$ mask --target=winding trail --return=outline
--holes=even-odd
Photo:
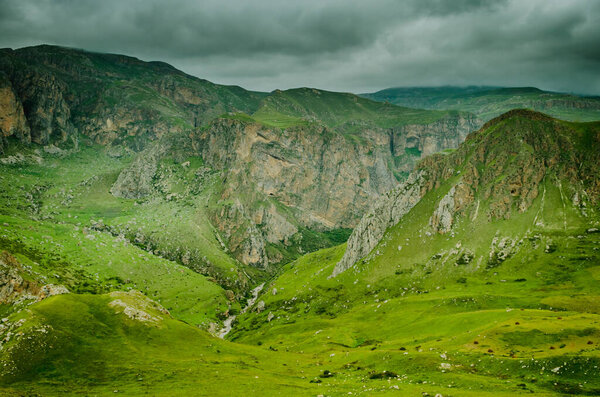
[[[223,324],[223,328],[218,332],[218,337],[222,339],[231,331],[233,322],[237,316],[235,315],[230,315],[224,320]],[[245,313],[249,308],[253,306],[257,299],[259,294],[262,290],[264,286],[264,282],[252,290],[252,297],[247,301],[247,305],[241,310],[240,314]]]

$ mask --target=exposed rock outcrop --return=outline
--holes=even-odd
[[[448,115],[434,122],[427,124],[409,124],[392,129],[391,142],[391,146],[393,155],[396,159],[398,169],[397,171],[405,173],[411,172],[416,164],[417,160],[446,149],[457,148],[465,139],[468,134],[481,126],[481,122],[469,114],[458,114],[454,115]]]
[[[446,233],[450,231],[452,225],[453,219],[453,215],[455,211],[455,203],[454,196],[456,189],[454,185],[447,194],[443,197],[434,213],[433,214],[430,220],[430,224],[434,230],[440,233]]]
[[[68,289],[61,285],[47,284],[45,285],[34,279],[30,274],[27,279],[27,272],[15,257],[6,252],[0,253],[0,303],[5,304],[13,304],[25,301],[39,301],[51,296],[69,293]]]
[[[169,315],[169,313],[166,309],[156,302],[147,297],[140,292],[135,290],[131,290],[127,292],[117,291],[109,293],[110,297],[114,299],[107,304],[111,307],[114,308],[117,313],[121,313],[133,320],[155,326],[159,325],[163,319],[163,315]]]
[[[419,201],[425,192],[423,188],[425,179],[423,170],[411,174],[407,180],[399,186],[382,197],[361,220],[354,230],[348,241],[346,251],[341,261],[337,263],[331,276],[334,277],[351,267],[370,252],[379,242],[388,228],[398,223],[404,215],[408,213]]]
[[[111,187],[110,191],[115,197],[132,198],[134,199],[143,197],[153,192],[154,188],[152,182],[158,167],[158,163],[162,157],[171,148],[164,145],[154,145],[141,152],[139,156],[135,158],[131,165],[120,173],[116,181]]]
[[[226,200],[242,191],[257,191],[264,199],[272,198],[302,214],[297,218],[306,227],[349,227],[355,224],[357,217],[368,202],[393,187],[397,182],[390,167],[389,137],[375,131],[365,131],[363,145],[356,145],[338,132],[319,125],[289,128],[285,130],[266,127],[257,124],[221,119],[196,135],[195,142],[203,159],[215,169],[226,170],[227,184],[221,199]],[[260,221],[276,223],[278,220],[273,209],[267,206],[250,215]],[[287,225],[285,229],[294,230]]]
[[[31,141],[30,130],[26,120],[22,105],[20,101],[17,97],[10,81],[4,73],[0,72],[0,154],[3,150],[5,137],[14,136],[23,142],[28,143]]]

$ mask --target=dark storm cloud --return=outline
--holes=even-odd
[[[407,85],[464,84],[535,85],[548,89],[600,94],[600,2],[585,0],[562,1],[540,0],[487,1],[483,0],[411,0],[407,1],[319,0],[290,1],[254,0],[221,1],[83,0],[28,1],[24,0],[0,0],[0,46],[17,47],[41,43],[59,44],[99,51],[125,53],[147,59],[165,60],[192,74],[218,82],[244,85],[249,88],[267,90],[297,86],[310,86],[349,91],[367,91],[390,86]]]

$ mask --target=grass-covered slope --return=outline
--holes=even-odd
[[[449,87],[402,87],[385,89],[374,93],[362,94],[362,97],[403,106],[426,109],[451,109],[471,112],[476,114],[485,121],[497,116],[512,109],[527,108],[543,112],[561,119],[580,122],[600,120],[600,99],[596,97],[588,97],[544,91],[531,87],[502,88],[498,87]]]
[[[359,97],[353,94],[333,92],[309,88],[300,88],[282,91],[276,90],[262,101],[257,111],[252,115],[253,119],[267,125],[284,128],[296,125],[305,125],[311,122],[315,122],[332,127],[344,126],[348,129],[352,129],[352,124],[368,125],[385,128],[389,128],[409,124],[427,124],[432,123],[449,114],[455,116],[457,112],[436,111],[413,109],[377,102]]]
[[[210,336],[205,332],[172,318],[165,309],[136,291],[98,295],[84,294],[68,294],[50,297],[6,319],[1,326],[2,348],[0,352],[0,394],[17,396],[38,395],[50,396],[86,394],[99,395],[163,395],[176,396],[199,395],[238,395],[258,390],[269,395],[315,395],[321,390],[351,390],[344,382],[333,380],[334,386],[325,387],[309,382],[307,375],[312,373],[312,365],[317,361],[309,355],[270,351],[264,348],[236,345]]]
[[[293,351],[302,351],[325,357],[327,368],[341,377],[359,374],[368,380],[366,386],[418,384],[423,392],[456,395],[513,395],[524,393],[594,395],[600,393],[600,272],[600,218],[598,212],[598,152],[600,131],[597,123],[579,124],[566,123],[528,112],[516,112],[499,119],[471,136],[455,153],[426,160],[422,167],[429,167],[433,187],[397,225],[388,230],[383,239],[364,260],[334,278],[328,278],[345,251],[344,245],[310,254],[285,267],[280,276],[264,289],[264,312],[243,315],[230,338],[241,343],[277,345]],[[454,213],[451,229],[445,233],[436,233],[431,220],[441,201],[460,180],[478,174],[477,178],[470,181],[475,190],[472,203]],[[543,171],[538,195],[521,195],[521,189],[533,187],[527,175]],[[519,173],[524,178],[518,194],[512,181]],[[561,142],[568,153],[554,152],[555,142]],[[532,157],[543,162],[531,161],[531,171],[521,168]],[[506,211],[500,211],[497,203],[507,203]],[[519,206],[524,196],[529,200],[527,206]],[[493,181],[485,179],[500,173]]]
[[[24,155],[25,160],[16,164],[1,164],[0,250],[8,251],[54,283],[65,284],[71,291],[98,292],[129,288],[138,289],[167,307],[175,317],[203,327],[220,320],[230,308],[234,311],[239,309],[239,304],[230,302],[234,295],[241,299],[249,288],[254,269],[241,265],[226,254],[205,212],[205,203],[214,183],[209,175],[202,184],[194,176],[201,162],[192,158],[187,168],[165,164],[163,172],[169,174],[164,194],[147,200],[121,199],[110,194],[109,190],[121,169],[132,160],[131,153],[116,157],[103,147],[83,147],[75,153],[49,154],[16,146],[9,149]],[[170,194],[183,195],[179,185],[198,190],[194,196],[165,198]],[[231,289],[234,293],[226,293],[225,289]]]

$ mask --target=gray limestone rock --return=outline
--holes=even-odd
[[[379,242],[389,227],[393,226],[418,203],[422,196],[422,188],[424,180],[424,174],[421,170],[411,174],[405,182],[382,197],[361,220],[353,232],[348,241],[346,251],[341,261],[337,263],[331,276],[334,277],[351,267],[367,255]]]

